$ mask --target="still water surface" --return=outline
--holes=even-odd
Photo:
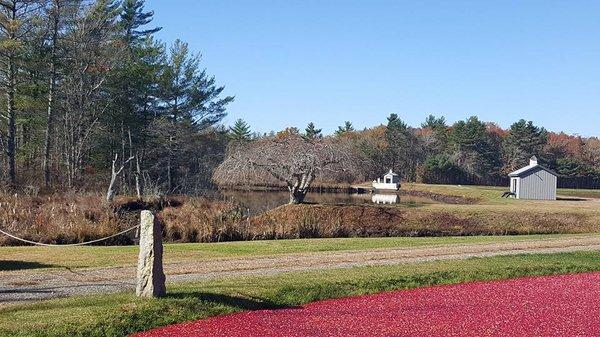
[[[397,204],[415,207],[426,204],[439,203],[431,199],[406,195],[401,192],[385,194],[372,194],[368,193],[362,194],[334,193],[315,193],[308,194],[305,200],[306,203],[324,204],[340,204],[349,205],[372,204]],[[220,192],[219,198],[222,200],[232,201],[237,203],[251,215],[255,215],[288,203],[289,199],[289,194],[284,191],[251,191],[225,190]]]

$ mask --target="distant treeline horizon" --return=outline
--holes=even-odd
[[[555,171],[561,176],[560,185],[564,187],[583,188],[600,188],[600,139],[596,137],[585,137],[558,132],[551,132],[529,121],[521,119],[505,129],[492,122],[485,122],[474,116],[449,124],[443,116],[428,115],[418,127],[409,126],[396,114],[391,114],[385,123],[357,131],[349,120],[345,122],[331,135],[325,135],[312,121],[304,129],[289,127],[282,131],[259,134],[251,132],[251,127],[244,121],[240,119],[230,128],[231,138],[250,141],[257,138],[276,137],[286,133],[299,134],[309,138],[336,137],[347,139],[368,162],[360,177],[349,177],[357,179],[367,179],[391,169],[401,174],[403,180],[430,183],[498,185],[508,184],[507,174],[528,164],[531,156],[537,156],[542,164]]]

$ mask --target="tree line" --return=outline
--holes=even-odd
[[[31,185],[54,189],[97,189],[108,184],[107,174],[113,172],[108,195],[117,188],[141,195],[148,189],[182,193],[190,192],[209,183],[213,167],[221,160],[227,141],[226,130],[219,124],[226,114],[226,107],[234,98],[223,94],[224,89],[201,65],[201,56],[191,52],[186,43],[178,40],[168,45],[153,36],[162,28],[152,25],[153,12],[144,10],[144,0],[95,0],[15,0],[0,2],[0,124],[0,148],[3,154],[0,165],[4,184],[9,188]]]
[[[352,170],[345,170],[332,174],[323,173],[315,179],[325,182],[354,182],[374,179],[390,169],[400,174],[404,181],[432,183],[502,185],[507,184],[507,174],[528,164],[531,156],[537,156],[541,163],[559,174],[562,186],[582,188],[600,188],[600,139],[593,137],[587,138],[548,131],[530,121],[520,120],[514,123],[506,130],[494,123],[482,121],[475,116],[450,124],[442,117],[429,115],[418,128],[410,126],[396,114],[391,114],[385,123],[374,127],[356,131],[350,121],[345,121],[331,136],[324,136],[314,123],[309,123],[304,130],[292,127],[278,133],[272,132],[259,137],[252,134],[249,125],[242,120],[238,120],[230,131],[231,139],[251,144],[262,144],[263,149],[272,148],[273,144],[256,142],[256,138],[269,139],[276,142],[286,135],[298,135],[307,140],[338,139],[337,144],[345,143],[344,151],[350,151],[354,155]],[[218,183],[226,183],[227,175],[217,174]],[[256,180],[263,182],[268,178],[263,176]],[[258,149],[257,153],[269,153]],[[283,162],[280,166],[291,167]]]

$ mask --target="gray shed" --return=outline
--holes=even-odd
[[[558,175],[554,172],[538,164],[538,159],[534,156],[530,160],[530,164],[529,165],[509,174],[510,180],[510,191],[515,194],[516,199],[547,200],[556,200],[557,180]]]

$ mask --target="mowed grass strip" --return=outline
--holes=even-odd
[[[526,200],[516,200],[512,198],[500,198],[504,191],[508,191],[509,187],[466,185],[444,185],[432,184],[410,183],[406,183],[402,185],[402,189],[420,191],[444,195],[474,199],[478,200],[482,203],[510,204],[514,202],[521,203],[526,203]],[[600,189],[570,189],[558,188],[556,194],[560,197],[587,198],[600,198]]]
[[[381,248],[409,248],[442,245],[513,242],[527,240],[579,237],[586,235],[535,235],[499,236],[432,237],[346,238],[307,239],[209,243],[165,244],[165,263],[172,263],[190,261],[204,261],[218,259],[254,257],[301,253],[321,252],[351,250],[365,250]],[[109,246],[59,247],[26,247],[0,247],[0,272],[29,269],[36,270],[41,270],[49,268],[86,268],[128,266],[135,266],[139,251],[138,246]]]
[[[287,274],[270,277],[252,277],[170,286],[168,297],[156,300],[140,300],[129,294],[98,295],[50,301],[0,310],[0,336],[122,336],[160,326],[245,310],[296,306],[318,300],[435,285],[530,276],[600,271],[600,251],[543,255],[525,255],[436,262],[392,266],[372,267]]]

